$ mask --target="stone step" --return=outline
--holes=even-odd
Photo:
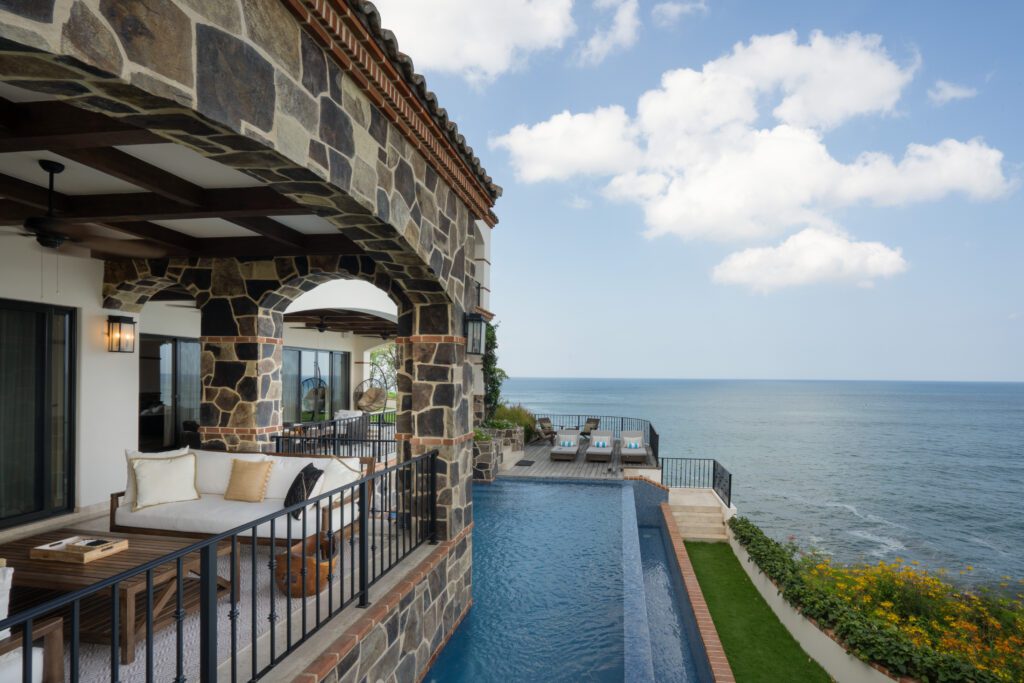
[[[721,522],[723,517],[720,511],[702,512],[685,512],[673,511],[673,515],[676,519],[683,520],[705,520]]]
[[[683,524],[679,526],[679,533],[685,538],[711,536],[724,538],[726,536],[725,527],[721,525],[691,524]]]
[[[715,505],[689,505],[691,504],[681,505],[675,504],[670,506],[674,512],[678,511],[689,512],[714,512],[720,515],[722,514],[722,510],[721,506]]]

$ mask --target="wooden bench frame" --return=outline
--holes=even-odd
[[[62,617],[47,617],[34,624],[32,629],[33,643],[42,639],[43,655],[43,666],[42,679],[43,683],[64,683],[64,677],[63,621]],[[0,641],[0,655],[22,650],[22,634],[12,630],[11,635]]]

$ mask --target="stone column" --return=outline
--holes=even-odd
[[[253,272],[261,263],[241,263],[235,259],[218,259],[213,262],[210,292],[200,297],[201,320],[201,371],[203,385],[200,434],[205,448],[243,452],[268,450],[271,445],[271,435],[280,432],[282,423],[281,396],[281,378],[283,339],[283,314],[260,306],[254,300],[277,281]],[[267,284],[254,289],[254,282]]]
[[[398,338],[401,358],[398,380],[399,407],[397,421],[398,440],[403,441],[401,451],[406,458],[435,449],[439,451],[437,474],[438,497],[437,502],[438,531],[440,540],[452,538],[472,521],[469,488],[472,471],[472,437],[469,400],[472,383],[472,370],[465,358],[465,339],[462,335],[462,309],[455,304],[415,304],[413,319],[413,335]]]

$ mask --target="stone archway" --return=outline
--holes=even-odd
[[[470,416],[472,369],[465,356],[465,340],[461,333],[463,309],[454,303],[427,300],[407,292],[366,257],[280,257],[272,259],[135,260],[105,262],[104,307],[137,313],[157,291],[179,285],[195,298],[202,314],[201,331],[203,389],[200,432],[206,447],[239,451],[266,450],[272,435],[281,431],[281,361],[284,311],[291,302],[323,282],[341,278],[366,280],[388,293],[398,306],[400,365],[398,376],[397,438],[400,442],[399,457],[405,459],[435,448],[442,454],[438,461],[438,518],[442,537],[470,522],[468,476],[471,471],[471,439]]]

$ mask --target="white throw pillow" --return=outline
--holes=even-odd
[[[191,454],[165,459],[137,458],[133,462],[137,491],[137,498],[133,506],[133,511],[152,506],[167,503],[195,500],[200,497],[196,489],[196,456]]]
[[[265,460],[267,456],[261,453],[232,453],[223,451],[194,450],[190,451],[196,456],[196,488],[200,494],[212,494],[223,495],[227,489],[232,469],[232,464],[234,459],[259,462]]]
[[[323,467],[324,473],[318,484],[318,489],[314,493],[318,495],[336,490],[361,478],[362,474],[358,459],[351,459],[353,464],[334,458],[330,458]]]
[[[125,487],[124,503],[129,504],[133,504],[136,499],[136,486],[135,475],[133,465],[133,460],[141,458],[146,459],[163,459],[185,455],[190,452],[188,446],[183,448],[160,452],[142,452],[130,449],[126,449],[127,479]]]

